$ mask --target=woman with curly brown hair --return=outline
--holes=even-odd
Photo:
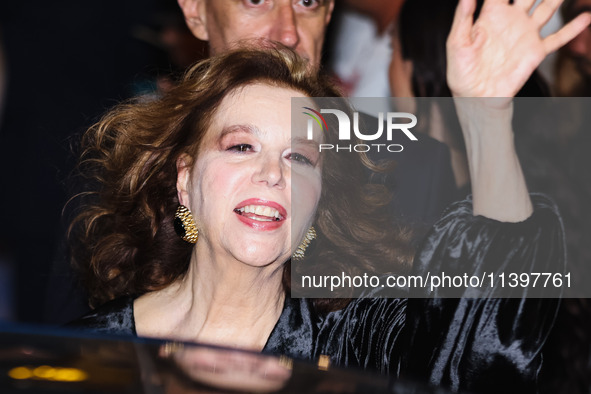
[[[364,184],[365,173],[358,153],[326,151],[320,156],[318,148],[320,133],[313,142],[302,136],[293,141],[303,141],[302,147],[307,153],[286,153],[288,162],[295,157],[296,168],[313,168],[314,172],[301,174],[305,180],[316,179],[315,192],[292,203],[292,190],[303,193],[308,182],[281,178],[279,182],[285,196],[274,203],[269,202],[248,204],[238,201],[229,210],[216,207],[203,207],[204,212],[194,213],[200,242],[188,242],[175,234],[175,212],[180,204],[190,207],[204,204],[187,202],[190,186],[201,190],[203,180],[190,178],[194,173],[203,176],[206,170],[197,170],[196,158],[202,158],[201,152],[213,149],[235,153],[237,158],[246,156],[255,149],[250,136],[261,133],[259,123],[273,116],[279,118],[268,128],[289,131],[290,105],[290,94],[269,99],[276,87],[299,93],[299,97],[337,97],[338,93],[329,81],[310,72],[307,63],[288,51],[271,51],[241,50],[200,63],[186,73],[183,83],[160,100],[147,102],[140,99],[120,106],[108,114],[84,135],[81,173],[102,186],[87,195],[84,210],[71,226],[78,246],[74,248],[76,263],[86,276],[91,304],[95,306],[122,295],[136,295],[162,289],[186,274],[196,249],[210,243],[224,243],[224,239],[209,240],[213,231],[201,230],[210,212],[229,211],[231,217],[210,218],[211,225],[230,224],[235,216],[244,222],[249,214],[257,219],[246,227],[285,231],[296,228],[290,212],[309,199],[313,206],[305,208],[304,212],[319,210],[314,224],[318,229],[318,250],[332,254],[330,265],[344,265],[344,261],[354,260],[347,270],[354,270],[356,266],[371,269],[378,257],[384,257],[394,267],[404,267],[412,257],[404,234],[383,233],[389,220],[378,212],[389,196],[379,187]],[[275,271],[285,277],[284,284],[289,285],[289,254],[282,253]],[[221,172],[212,175],[218,180],[237,176],[238,169],[221,170],[222,163],[204,166]],[[203,201],[219,195],[228,196],[234,188],[227,186],[230,190],[201,191]],[[241,212],[268,205],[274,215],[269,222],[257,212]],[[240,238],[230,226],[218,231],[231,240]],[[324,135],[323,143],[336,143],[336,133]],[[248,252],[268,263],[261,248]],[[347,185],[348,196],[331,193]],[[278,234],[278,240],[292,241],[288,233]],[[246,240],[240,249],[254,248],[256,244]],[[260,164],[266,170],[276,163],[265,162]],[[214,137],[212,129],[221,134]],[[354,206],[368,209],[350,209]],[[293,151],[297,145],[291,141]]]
[[[384,202],[378,187],[363,186],[365,157],[355,152],[319,151],[319,144],[339,142],[334,126],[307,139],[304,115],[292,112],[291,98],[304,99],[310,109],[318,108],[313,97],[338,96],[337,92],[293,53],[283,50],[256,51],[245,49],[209,59],[192,68],[178,86],[157,101],[130,103],[116,108],[86,134],[82,169],[94,179],[98,186],[74,224],[73,233],[79,235],[74,261],[85,270],[93,306],[108,302],[74,324],[96,331],[201,342],[312,359],[327,355],[334,364],[375,370],[397,376],[413,377],[457,390],[492,391],[507,387],[532,389],[541,360],[540,351],[552,321],[555,304],[523,298],[516,304],[502,299],[411,299],[365,298],[346,300],[291,299],[289,292],[290,257],[310,253],[304,247],[316,236],[318,244],[311,257],[321,265],[338,267],[351,274],[373,270],[377,263],[388,263],[390,273],[403,270],[409,258],[403,233],[383,230],[386,219],[379,209]],[[537,31],[546,14],[528,12],[527,0],[509,4],[499,0],[487,0],[475,25],[472,20],[473,1],[461,0],[448,43],[448,83],[455,97],[502,97],[492,101],[458,100],[458,114],[466,138],[474,198],[450,207],[416,253],[413,269],[418,271],[466,260],[478,269],[486,260],[528,268],[564,259],[560,223],[551,203],[540,197],[530,198],[513,148],[510,99],[545,55],[588,24],[589,16],[580,17],[555,36],[542,40]],[[514,30],[498,23],[503,18]],[[380,295],[378,289],[365,295]]]

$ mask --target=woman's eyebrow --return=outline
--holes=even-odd
[[[234,125],[228,126],[223,128],[219,138],[220,139],[224,138],[225,136],[229,134],[243,132],[256,135],[260,134],[260,130],[255,126],[248,124],[240,124],[238,125]]]
[[[300,145],[304,145],[312,147],[317,150],[319,143],[319,142],[315,140],[310,140],[306,138],[299,137],[295,137],[291,139],[291,143],[292,145],[296,144]]]

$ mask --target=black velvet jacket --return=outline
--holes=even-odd
[[[542,347],[553,324],[558,304],[556,299],[526,298],[527,289],[520,289],[516,298],[396,298],[379,298],[379,289],[369,298],[355,299],[343,309],[325,314],[318,313],[310,300],[286,297],[284,309],[265,346],[263,351],[306,359],[316,359],[321,355],[329,355],[333,364],[372,370],[398,377],[405,377],[456,390],[468,390],[474,392],[531,392],[536,390],[536,382],[542,359]],[[483,265],[493,263],[499,271],[510,267],[521,272],[536,272],[563,269],[565,257],[562,224],[553,204],[542,196],[533,195],[534,214],[522,223],[504,223],[482,217],[473,217],[471,202],[467,200],[451,206],[424,241],[415,258],[414,271],[419,274],[440,269],[450,269],[465,260],[473,262],[474,273]],[[96,331],[136,336],[132,297],[124,297],[104,305],[71,325]]]

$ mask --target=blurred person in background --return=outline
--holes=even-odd
[[[591,30],[587,29],[582,32],[564,47],[558,53],[554,70],[555,76],[555,86],[556,94],[560,96],[571,97],[587,97],[591,96]],[[587,0],[566,0],[561,8],[562,16],[565,21],[571,20],[576,14],[576,12],[591,10],[591,1]]]
[[[355,97],[391,97],[391,93],[388,82],[387,66],[390,62],[391,56],[391,41],[390,32],[394,27],[404,0],[347,0],[342,2],[335,16],[336,20],[331,32],[331,46],[328,65],[334,71],[343,87],[346,94]],[[388,100],[384,100],[382,105],[385,110],[389,109]]]
[[[178,0],[179,5],[183,11],[187,25],[196,37],[209,43],[210,54],[214,55],[222,53],[240,45],[241,41],[258,40],[262,39],[261,46],[265,42],[276,42],[294,50],[301,56],[308,60],[313,67],[319,67],[322,59],[322,53],[326,29],[330,21],[335,4],[334,0],[281,0],[254,2],[246,1],[217,0]]]
[[[573,97],[587,97],[591,96],[591,30],[587,29],[582,32],[563,48],[559,52],[555,70],[556,86],[556,91],[559,96]],[[573,19],[577,12],[587,11],[591,10],[591,0],[566,0],[561,9],[563,18],[566,22]]]

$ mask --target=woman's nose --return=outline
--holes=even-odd
[[[286,181],[285,177],[287,169],[281,158],[263,157],[258,164],[258,168],[254,173],[252,179],[255,184],[263,183],[270,187],[286,188]]]

